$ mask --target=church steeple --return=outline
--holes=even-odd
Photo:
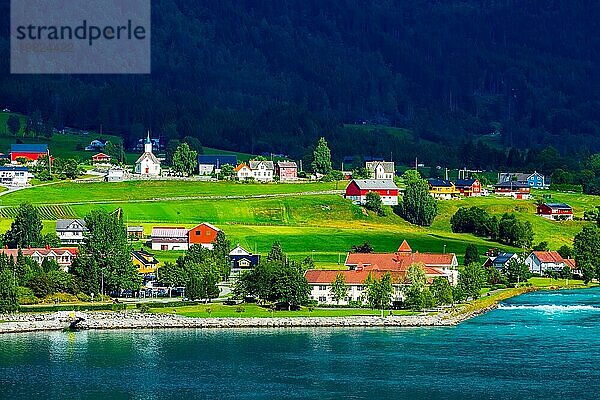
[[[148,131],[146,140],[144,146],[144,152],[148,153],[152,153],[152,140],[151,142],[149,131]]]

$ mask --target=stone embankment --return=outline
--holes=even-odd
[[[62,330],[70,328],[85,330],[132,329],[189,328],[221,329],[232,328],[288,328],[311,327],[407,327],[430,326],[449,326],[457,323],[456,318],[444,318],[444,314],[415,316],[388,316],[384,317],[370,316],[335,317],[285,317],[263,318],[191,318],[167,314],[147,314],[135,312],[58,312],[56,313],[0,315],[0,333],[8,333]],[[72,326],[74,322],[79,321]]]

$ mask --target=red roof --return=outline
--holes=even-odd
[[[404,240],[398,249],[398,252],[405,252],[412,253],[412,249],[411,248],[406,240]]]
[[[451,267],[455,258],[454,253],[441,254],[435,253],[417,253],[372,253],[368,254],[362,253],[349,253],[345,264],[351,266],[363,264],[365,269],[372,270],[407,270],[411,264],[418,263],[422,264],[426,267],[433,267],[446,266]]]
[[[557,252],[555,251],[534,251],[533,254],[543,263],[560,263],[565,261],[561,255]]]
[[[570,270],[577,270],[576,260],[574,259],[564,259],[564,263],[572,269]]]
[[[61,255],[67,252],[71,253],[73,255],[77,255],[78,251],[78,247],[62,247],[58,248],[24,248],[20,250],[24,256],[31,256],[36,252],[46,257],[49,253],[53,252],[59,255]],[[0,254],[6,254],[9,258],[11,255],[16,258],[20,249],[0,249]]]
[[[305,276],[309,284],[331,284],[335,279],[338,274],[342,274],[345,278],[347,284],[363,284],[371,273],[373,277],[378,279],[388,271],[349,270],[321,270],[313,269],[306,271]],[[404,272],[394,271],[390,271],[393,283],[404,283],[406,275]]]

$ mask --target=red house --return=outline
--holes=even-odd
[[[276,165],[276,173],[279,177],[281,181],[292,181],[298,179],[297,172],[298,168],[296,162],[283,161],[279,161]]]
[[[562,203],[545,203],[537,205],[537,214],[545,218],[555,220],[573,220],[573,211],[572,207],[566,204]]]
[[[212,250],[213,244],[220,229],[208,223],[204,222],[188,231],[188,242],[189,246],[196,245],[202,245],[202,246]]]
[[[99,153],[92,156],[92,160],[94,164],[106,164],[110,163],[111,157],[103,153]]]
[[[464,197],[472,197],[481,196],[482,192],[480,183],[478,179],[460,179],[455,182],[455,186]]]
[[[352,200],[356,204],[360,204],[364,205],[366,201],[366,194],[369,192],[378,192],[384,205],[398,205],[398,189],[393,180],[367,179],[359,180],[361,179],[355,179],[350,182],[346,189],[345,198]]]
[[[26,159],[28,161],[37,161],[41,157],[45,156],[49,156],[49,150],[47,144],[12,144],[10,152],[10,158],[12,162],[16,161],[20,158]]]

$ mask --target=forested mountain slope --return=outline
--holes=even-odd
[[[37,110],[54,124],[96,129],[102,124],[105,131],[120,134],[131,144],[147,128],[166,138],[192,135],[208,146],[253,153],[272,152],[303,158],[321,135],[327,136],[336,162],[346,155],[381,155],[408,163],[416,154],[425,162],[457,166],[492,167],[506,166],[508,147],[541,149],[551,145],[567,154],[600,151],[600,26],[600,2],[561,0],[532,1],[504,0],[338,0],[256,0],[222,1],[154,0],[153,4],[152,53],[152,76],[9,76],[9,57],[0,58],[0,97],[2,105],[29,114]],[[365,121],[410,129],[413,135],[397,136],[381,130],[346,129],[343,124]],[[8,55],[9,1],[1,0],[2,35],[0,50]]]

